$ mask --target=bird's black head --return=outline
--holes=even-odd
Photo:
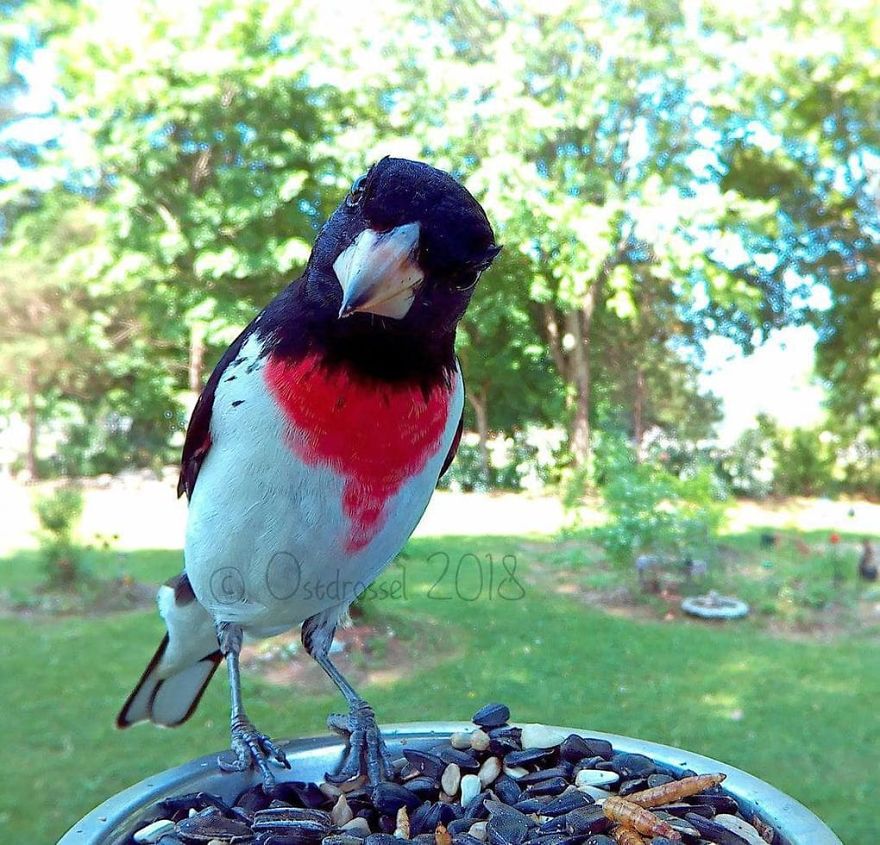
[[[481,272],[487,268],[501,249],[494,242],[493,231],[480,204],[448,174],[423,163],[386,157],[357,179],[346,198],[324,226],[315,244],[306,277],[312,301],[320,306],[332,335],[341,339],[368,334],[374,342],[382,335],[429,339],[451,338],[468,304]]]

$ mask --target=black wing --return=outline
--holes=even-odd
[[[255,319],[236,339],[225,352],[212,373],[195,406],[190,419],[182,452],[181,468],[177,490],[178,497],[184,494],[191,498],[201,465],[211,446],[210,426],[213,404],[217,386],[220,380],[237,357],[240,350],[254,329]]]
[[[459,420],[458,426],[448,453],[445,459],[439,475],[438,480],[443,477],[453,461],[458,449],[462,437],[464,413],[462,410],[462,415]]]
[[[446,472],[454,459],[460,444],[463,431],[464,409],[464,404],[455,434],[448,453],[445,459],[438,477],[438,482]],[[466,386],[464,383],[463,374],[461,374],[461,364],[456,356],[456,362],[459,373],[462,380],[462,389],[466,391]]]

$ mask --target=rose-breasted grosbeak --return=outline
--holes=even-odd
[[[417,162],[385,157],[360,178],[318,235],[304,275],[281,292],[248,326],[223,355],[195,406],[187,433],[178,492],[189,497],[184,573],[160,589],[158,601],[168,632],[117,719],[120,728],[144,720],[172,727],[190,717],[222,657],[226,658],[231,690],[233,763],[220,762],[229,771],[257,765],[267,786],[275,781],[267,762],[287,763],[282,752],[246,718],[241,698],[238,659],[243,635],[267,637],[302,624],[303,645],[347,698],[349,715],[329,717],[330,727],[350,733],[349,750],[336,779],[352,778],[365,767],[371,782],[387,775],[389,764],[373,711],[331,662],[328,655],[336,625],[358,594],[394,559],[420,520],[438,480],[454,456],[461,432],[464,385],[454,352],[454,334],[479,277],[499,253],[486,214],[470,194],[446,173]]]

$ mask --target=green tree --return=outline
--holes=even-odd
[[[45,182],[60,184],[101,214],[94,255],[83,277],[100,307],[91,309],[91,332],[105,343],[111,377],[99,418],[118,413],[168,441],[182,389],[197,390],[209,363],[273,292],[301,269],[317,227],[363,166],[386,152],[422,157],[461,176],[484,203],[507,251],[480,290],[460,334],[475,427],[482,432],[521,427],[531,420],[565,419],[576,465],[589,467],[592,429],[612,406],[636,443],[650,425],[685,440],[702,438],[716,405],[695,388],[702,343],[711,334],[725,334],[747,349],[775,326],[801,317],[817,304],[806,296],[809,281],[824,278],[833,302],[822,321],[823,370],[840,389],[842,418],[863,429],[872,420],[856,398],[870,380],[871,364],[834,375],[853,348],[841,326],[869,327],[875,238],[867,207],[876,103],[867,4],[852,0],[853,20],[832,10],[818,21],[802,7],[735,17],[723,7],[658,0],[647,4],[451,2],[402,0],[352,10],[340,28],[337,12],[314,0],[213,0],[184,8],[170,0],[134,4],[34,4],[46,20],[39,37],[57,69],[61,142],[45,145],[31,164]],[[840,99],[836,128],[822,116],[821,99],[832,88]],[[853,53],[835,64],[843,45]]]
[[[548,350],[541,340],[538,318],[523,281],[522,255],[502,256],[493,272],[491,280],[480,286],[460,328],[458,350],[466,380],[468,411],[465,421],[478,433],[481,470],[484,483],[488,484],[490,473],[488,441],[491,432],[522,430],[527,423],[536,422],[551,425],[562,416],[563,408],[563,387],[553,369]]]
[[[791,318],[791,309],[776,307],[783,298],[780,281],[760,272],[739,237],[732,244],[719,238],[718,230],[732,219],[764,219],[768,208],[733,191],[721,192],[711,163],[717,161],[718,134],[713,132],[702,85],[713,65],[710,50],[674,1],[649,4],[556,3],[550,10],[537,1],[502,7],[488,3],[431,3],[429,17],[416,15],[403,40],[421,36],[421,57],[411,90],[395,101],[396,118],[421,140],[423,153],[454,169],[468,170],[509,248],[527,258],[529,295],[540,308],[542,333],[567,394],[571,449],[577,464],[589,463],[591,406],[598,367],[594,339],[598,317],[609,310],[625,321],[638,309],[640,277],[649,274],[669,287],[682,305],[682,316],[696,328],[691,337],[698,340],[709,332],[725,333],[747,347],[772,325]]]
[[[52,415],[57,402],[65,397],[77,397],[83,400],[97,392],[99,365],[92,311],[93,303],[81,275],[96,232],[96,210],[67,196],[44,197],[44,205],[41,209],[22,214],[8,234],[0,256],[0,386],[5,394],[13,398],[13,409],[22,413],[28,428],[26,467],[31,478],[38,478],[37,447],[40,423]]]
[[[812,0],[807,4],[769,6],[760,19],[744,20],[723,4],[716,5],[713,17],[720,41],[727,38],[726,55],[737,58],[727,66],[730,82],[726,96],[715,101],[728,144],[728,169],[722,184],[754,198],[773,196],[777,206],[770,225],[747,232],[751,250],[763,256],[765,271],[786,280],[789,295],[809,297],[819,335],[816,366],[829,385],[830,422],[849,446],[847,460],[866,492],[880,494],[880,478],[872,469],[880,455],[880,300],[878,293],[880,246],[880,20],[872,0]]]
[[[325,63],[324,40],[313,28],[308,4],[215,0],[181,12],[179,4],[157,0],[133,5],[86,4],[76,27],[49,42],[58,57],[65,120],[87,131],[92,140],[91,161],[77,173],[80,181],[92,187],[108,216],[108,271],[101,279],[108,289],[127,297],[143,291],[140,306],[144,336],[159,361],[194,391],[201,387],[206,357],[212,357],[278,288],[284,278],[298,274],[306,259],[317,227],[339,194],[337,167],[326,151],[327,117],[335,118],[334,88],[313,81],[314,69]]]

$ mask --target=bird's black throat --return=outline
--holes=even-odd
[[[271,339],[267,351],[274,355],[291,360],[300,360],[311,354],[318,354],[325,366],[376,381],[396,384],[407,383],[421,386],[426,391],[440,384],[449,385],[456,366],[454,349],[455,329],[440,333],[419,332],[392,319],[359,312],[341,320],[338,316],[338,303],[316,298],[304,279],[290,285],[267,309],[258,328],[260,334]]]

